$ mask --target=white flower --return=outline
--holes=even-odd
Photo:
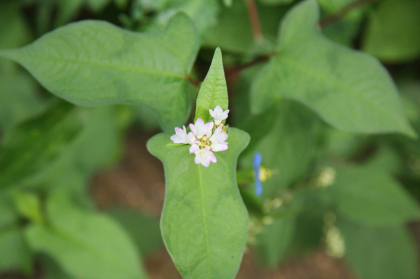
[[[224,151],[228,149],[228,143],[224,141],[228,138],[228,136],[225,132],[221,131],[224,129],[220,126],[215,130],[213,134],[210,138],[211,146],[210,144],[211,151],[215,151],[216,152],[220,151]]]
[[[208,167],[210,164],[210,162],[215,163],[217,162],[217,160],[213,153],[209,150],[206,148],[202,148],[204,149],[199,149],[199,150],[195,152],[196,157],[195,158],[195,162],[196,164],[200,164],[201,163],[204,167]]]
[[[183,125],[183,129],[176,127],[175,130],[176,134],[170,137],[171,140],[175,143],[179,143],[188,144],[189,142],[186,131],[186,127],[184,126]]]
[[[196,120],[195,125],[193,124],[189,124],[191,130],[195,135],[198,138],[196,139],[201,139],[205,134],[208,138],[209,137],[211,136],[214,123],[213,122],[209,122],[205,124],[204,125],[204,121],[200,118]]]
[[[214,111],[211,109],[209,110],[210,114],[214,119],[214,123],[215,121],[216,125],[218,125],[222,122],[220,121],[227,119],[228,117],[229,110],[223,111],[223,110],[220,106],[216,106],[216,107],[214,110]]]
[[[223,131],[223,127],[220,126],[215,130],[213,134],[210,138],[210,141],[216,143],[221,143],[225,142],[228,137],[228,135],[224,132]]]

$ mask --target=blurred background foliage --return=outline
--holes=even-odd
[[[261,264],[274,269],[289,258],[300,257],[321,247],[334,257],[343,257],[357,278],[372,279],[418,279],[418,249],[406,224],[419,221],[420,177],[420,140],[396,134],[367,134],[343,132],[330,126],[309,108],[298,102],[285,99],[274,103],[260,115],[251,114],[250,95],[251,83],[261,69],[261,65],[274,50],[280,21],[298,0],[224,0],[1,0],[0,5],[0,49],[16,48],[30,43],[44,34],[71,22],[87,19],[101,19],[135,32],[154,32],[163,29],[176,12],[184,12],[192,19],[200,36],[200,50],[194,66],[193,78],[202,80],[208,68],[215,46],[222,48],[231,104],[230,125],[246,130],[252,137],[251,143],[240,157],[238,179],[240,189],[251,216],[249,248],[257,254]],[[0,58],[0,274],[15,270],[32,277],[37,274],[42,278],[146,278],[140,259],[162,247],[158,218],[129,208],[108,208],[99,213],[88,189],[95,172],[115,167],[122,159],[127,137],[135,131],[150,136],[161,129],[154,113],[146,107],[115,105],[92,107],[79,107],[53,96],[17,63]],[[324,36],[341,45],[366,52],[378,58],[387,69],[398,87],[406,115],[416,132],[420,132],[420,2],[416,0],[318,0],[323,15],[319,25]],[[263,155],[263,166],[273,174],[263,182],[264,194],[258,198],[253,193],[252,159],[256,151]],[[253,3],[258,11],[261,34],[253,32],[249,3]]]

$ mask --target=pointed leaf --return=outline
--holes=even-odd
[[[252,110],[258,112],[269,106],[275,98],[281,96],[299,101],[309,107],[322,117],[325,121],[339,129],[352,132],[371,133],[399,132],[415,137],[415,133],[408,123],[403,112],[396,88],[388,73],[378,61],[369,55],[343,47],[324,38],[317,29],[317,25],[319,18],[319,8],[316,0],[306,0],[291,10],[282,22],[277,49],[277,55],[272,57],[270,61],[260,72],[252,84],[251,95]]]
[[[217,158],[217,163],[213,163],[207,168],[194,163],[194,154],[189,154],[187,145],[181,148],[167,148],[171,134],[160,134],[152,138],[147,145],[149,151],[163,162],[165,171],[166,185],[165,202],[161,219],[161,229],[165,244],[176,266],[184,278],[199,278],[206,279],[235,278],[244,252],[248,231],[248,214],[240,196],[236,182],[236,161],[239,154],[249,142],[249,136],[239,129],[229,128],[229,150],[214,153]]]
[[[37,80],[50,91],[60,97],[79,105],[90,105],[125,103],[134,104],[142,104],[149,107],[156,112],[163,127],[168,129],[181,124],[186,120],[190,105],[189,91],[191,86],[185,77],[190,71],[198,50],[198,36],[191,21],[184,15],[180,14],[172,19],[164,33],[142,34],[127,31],[101,21],[84,21],[67,25],[45,35],[33,43],[25,47],[12,50],[0,51],[0,55],[19,62],[33,74]]]
[[[217,106],[221,106],[223,110],[228,110],[228,98],[226,82],[223,65],[222,58],[222,54],[220,48],[217,48],[214,55],[210,68],[200,88],[197,99],[195,121],[199,118],[203,119],[205,123],[206,122],[213,121],[208,109],[213,109]]]

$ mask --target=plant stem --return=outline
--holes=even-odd
[[[247,0],[246,4],[249,17],[251,25],[254,38],[255,42],[260,42],[263,40],[263,36],[259,19],[257,8],[254,0]]]
[[[322,28],[332,24],[337,21],[350,12],[357,9],[369,4],[372,3],[380,1],[381,0],[358,0],[360,1],[353,2],[346,6],[342,9],[320,20],[319,25]]]
[[[199,87],[200,83],[200,82],[197,81],[188,76],[184,76],[185,79],[189,82],[196,87]]]
[[[233,76],[234,76],[243,70],[244,70],[255,65],[268,60],[271,56],[266,55],[268,56],[261,56],[249,62],[239,66],[233,68],[227,71],[226,72],[226,78],[228,79]]]

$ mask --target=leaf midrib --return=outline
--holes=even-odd
[[[201,170],[201,164],[198,165],[198,170],[200,189],[200,193],[202,209],[202,216],[203,220],[205,237],[206,246],[206,250],[207,258],[206,256],[208,269],[209,278],[211,278],[211,270],[209,261],[210,259],[209,247],[208,240],[207,224],[206,219],[206,214],[204,204],[204,200],[203,196],[204,196],[203,190],[203,186]]]
[[[116,69],[122,72],[129,72],[139,74],[147,74],[159,76],[166,76],[179,78],[183,80],[185,79],[184,75],[171,72],[162,71],[154,70],[143,68],[139,68],[129,67],[111,63],[107,63],[95,61],[71,59],[67,58],[58,58],[46,56],[29,55],[22,55],[31,58],[29,59],[38,60],[56,62],[61,62],[61,63],[65,62],[71,64],[71,63],[82,66],[86,65],[94,67],[113,69]],[[7,53],[13,53],[13,51],[9,52],[10,51],[0,51],[0,56],[11,59],[16,61],[21,59]],[[26,64],[25,62],[21,64]]]

